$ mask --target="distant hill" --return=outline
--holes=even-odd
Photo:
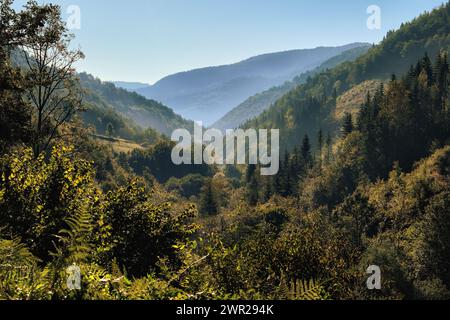
[[[134,82],[116,81],[112,81],[112,82],[116,87],[124,89],[130,91],[135,91],[139,89],[143,89],[148,87],[151,85],[144,83],[138,82]]]
[[[257,93],[282,84],[307,71],[314,69],[327,60],[347,50],[365,45],[359,42],[339,47],[322,47],[313,49],[297,50],[260,55],[235,64],[204,68],[175,74],[164,78],[152,86],[136,90],[136,92],[148,98],[164,103],[186,118],[198,121],[203,121],[205,125],[209,125],[216,121],[247,98]]]
[[[103,82],[99,79],[87,73],[80,73],[78,76],[80,80],[80,85],[84,91],[83,102],[87,110],[81,116],[85,123],[94,126],[98,134],[105,134],[108,124],[113,125],[115,134],[119,137],[144,143],[157,140],[161,133],[169,137],[173,130],[180,128],[193,129],[193,123],[176,114],[169,108],[155,101],[147,99],[137,94],[118,87],[112,83],[108,82]],[[23,66],[26,64],[24,56],[17,51],[13,51],[12,56],[12,61],[19,66]]]
[[[301,75],[296,77],[291,81],[286,82],[282,85],[270,89],[252,96],[228,113],[218,121],[211,125],[212,128],[223,130],[236,128],[240,126],[250,119],[256,117],[269,108],[274,103],[285,94],[299,85],[305,83],[309,77],[313,76],[330,68],[332,68],[343,62],[349,61],[353,61],[366,52],[371,47],[368,45],[361,45],[363,46],[348,50],[328,60],[316,68]]]
[[[340,127],[341,123],[336,118],[336,102],[345,94],[349,95],[349,90],[368,80],[379,80],[384,81],[390,79],[393,73],[400,75],[405,74],[410,68],[414,68],[419,60],[426,54],[433,60],[441,50],[450,51],[450,2],[439,8],[424,14],[410,22],[402,24],[399,30],[389,32],[381,43],[371,49],[353,62],[347,62],[310,78],[306,83],[295,88],[280,98],[266,111],[256,118],[246,123],[243,127],[256,128],[280,128],[280,144],[283,149],[290,148],[300,143],[304,135],[308,134],[313,142],[317,142],[317,134],[320,129],[326,132],[333,132]]]
[[[122,116],[131,120],[136,124],[144,129],[150,128],[168,136],[176,129],[181,128],[193,129],[193,123],[174,113],[174,111],[158,102],[144,98],[138,94],[121,88],[117,88],[113,83],[104,82],[86,73],[81,73],[79,76],[82,87],[86,90],[86,94],[84,98],[85,102],[90,105],[91,114],[95,113],[108,111],[112,115],[115,111]],[[103,123],[104,127],[108,123]]]

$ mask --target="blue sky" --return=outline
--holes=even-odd
[[[169,74],[201,67],[233,63],[258,54],[295,49],[342,45],[353,42],[365,42],[376,43],[382,40],[387,31],[398,28],[402,22],[410,20],[426,10],[430,10],[446,1],[442,0],[240,0],[129,0],[125,1],[107,0],[54,0],[50,2],[61,5],[65,19],[69,16],[66,11],[70,5],[78,5],[81,11],[81,29],[72,31],[76,36],[74,43],[81,46],[87,58],[78,65],[79,71],[86,71],[106,80],[138,81],[152,83]],[[366,25],[368,15],[366,11],[369,5],[378,5],[381,9],[381,30],[369,30]],[[25,0],[16,0],[16,6],[21,5]]]

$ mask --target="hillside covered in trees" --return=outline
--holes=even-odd
[[[237,128],[239,127],[247,121],[258,116],[266,110],[284,95],[298,86],[305,83],[309,78],[321,72],[335,67],[343,62],[356,60],[361,55],[367,52],[370,46],[361,44],[361,46],[347,50],[340,54],[329,59],[319,66],[312,70],[297,76],[291,81],[287,81],[282,85],[275,87],[257,94],[251,97],[229,112],[223,117],[210,127],[222,130]]]
[[[281,128],[282,147],[292,149],[298,139],[306,134],[315,138],[320,129],[333,135],[339,128],[340,124],[335,121],[334,115],[337,98],[355,86],[367,80],[389,80],[393,74],[404,74],[410,69],[411,65],[416,65],[418,60],[427,54],[430,59],[434,59],[441,50],[450,50],[450,26],[448,22],[449,10],[447,6],[443,8],[421,16],[408,23],[404,23],[399,30],[389,32],[381,43],[371,49],[353,62],[344,63],[309,79],[306,83],[297,87],[276,101],[272,107],[261,115],[242,126],[250,128],[260,127],[269,128]]]
[[[172,126],[163,119],[175,119],[176,126],[185,122],[160,105],[84,74],[78,74],[72,65],[83,56],[82,52],[70,49],[70,38],[57,5],[41,5],[31,0],[22,11],[13,11],[10,0],[0,1],[0,299],[15,300],[225,300],[242,299],[309,300],[450,299],[450,112],[449,79],[450,3],[423,15],[387,35],[384,41],[355,60],[322,70],[288,92],[260,116],[245,125],[254,128],[281,128],[282,156],[280,170],[276,176],[260,176],[260,165],[216,166],[175,166],[171,160],[173,143],[152,129],[145,131],[126,116],[137,106],[160,113],[159,121],[168,131]],[[383,283],[381,290],[367,290],[367,268],[372,265],[381,266]],[[79,288],[74,290],[67,286],[69,268],[78,268],[81,274]],[[20,65],[13,62],[14,52],[23,52],[26,61]],[[120,148],[120,143],[138,144],[130,150]],[[91,90],[82,95],[83,87]]]
[[[193,129],[193,122],[184,119],[180,116],[175,114],[173,110],[153,100],[149,100],[135,93],[117,87],[111,83],[103,82],[85,73],[79,75],[81,85],[85,91],[84,101],[89,107],[88,112],[84,114],[84,119],[94,124],[98,130],[106,129],[108,122],[98,123],[98,113],[102,111],[106,113],[113,111],[133,122],[143,129],[151,129],[168,136],[176,129],[181,128],[185,128],[189,130]],[[105,118],[100,114],[100,119]]]

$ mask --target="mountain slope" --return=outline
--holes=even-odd
[[[389,32],[383,41],[352,63],[344,63],[332,69],[315,76],[282,97],[268,110],[255,119],[246,123],[244,127],[257,128],[280,128],[281,145],[283,149],[299,144],[304,135],[308,134],[315,143],[317,134],[320,129],[331,132],[337,129],[340,125],[335,116],[337,98],[355,86],[367,80],[385,80],[390,78],[392,73],[401,74],[406,73],[411,65],[415,65],[426,53],[433,58],[442,50],[450,50],[450,3],[447,4],[429,13],[424,14],[410,22],[402,25],[399,30]]]
[[[335,119],[339,121],[343,120],[346,114],[350,114],[356,117],[361,107],[365,102],[367,95],[373,96],[383,82],[379,80],[367,80],[353,87],[337,98],[336,102],[335,115]]]
[[[134,82],[118,81],[114,81],[112,82],[116,87],[121,88],[130,91],[135,91],[139,89],[143,89],[149,87],[149,84],[138,82]]]
[[[322,47],[314,49],[288,51],[257,56],[235,64],[199,69],[175,74],[164,78],[151,87],[135,90],[140,94],[148,98],[156,100],[172,107],[178,113],[187,118],[195,120],[201,120],[207,125],[217,120],[248,97],[289,80],[300,74],[313,69],[328,59],[350,49],[361,46],[361,44],[356,43],[340,47]]]
[[[343,62],[349,61],[353,61],[364,53],[370,48],[367,44],[362,46],[348,50],[328,60],[318,67],[301,75],[296,77],[291,81],[286,82],[280,86],[274,87],[261,93],[259,93],[249,98],[231,111],[210,127],[222,130],[237,128],[248,120],[258,116],[259,115],[268,108],[285,94],[299,85],[305,83],[309,77],[311,77],[318,73],[334,67]]]
[[[84,91],[83,102],[88,110],[80,116],[86,124],[94,126],[96,130],[99,134],[104,134],[109,124],[113,125],[115,133],[122,138],[141,141],[148,140],[155,140],[159,134],[170,135],[174,129],[185,128],[189,129],[193,128],[193,123],[184,119],[180,116],[176,114],[169,108],[155,101],[149,100],[135,93],[121,88],[117,88],[113,83],[103,82],[93,76],[86,73],[79,73],[80,85]],[[26,66],[25,57],[17,51],[13,51],[11,57],[14,64],[18,66]]]
[[[151,100],[145,98],[136,93],[125,90],[117,87],[113,84],[108,82],[103,82],[85,73],[79,75],[82,87],[86,90],[85,101],[98,108],[102,109],[112,109],[121,115],[131,120],[144,129],[151,128],[165,135],[170,135],[173,130],[180,128],[193,128],[192,122],[186,120],[174,113],[174,111],[158,102]]]

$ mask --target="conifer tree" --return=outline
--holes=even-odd
[[[328,164],[331,160],[332,148],[332,138],[330,133],[328,131],[326,142],[326,159],[325,159]]]
[[[344,138],[348,136],[349,134],[353,132],[354,128],[353,122],[353,118],[351,113],[346,113],[344,118],[342,130],[342,134]]]
[[[269,201],[273,194],[273,181],[272,177],[266,177],[265,181],[264,188],[262,196],[262,201],[265,202]]]
[[[106,132],[108,136],[109,137],[113,137],[114,135],[114,128],[112,124],[110,123],[108,123],[107,127]]]
[[[448,60],[448,56],[447,52],[442,52],[437,55],[436,64],[434,70],[434,79],[436,80],[436,84],[439,92],[438,102],[440,108],[444,108],[445,100],[447,99],[449,91],[449,80],[448,75],[450,71]]]
[[[305,171],[313,165],[313,158],[312,156],[310,140],[308,135],[305,135],[303,139],[300,151],[302,159],[302,170]]]
[[[213,180],[209,179],[205,181],[205,184],[203,188],[200,199],[200,211],[203,215],[208,216],[210,216],[218,214],[219,210],[213,186],[212,181]]]
[[[322,165],[322,158],[323,142],[324,137],[323,136],[323,132],[321,128],[318,133],[318,165],[320,169]]]
[[[425,55],[423,59],[422,60],[422,69],[426,72],[428,79],[428,83],[429,87],[432,83],[433,81],[433,70],[432,63],[427,53],[425,53]]]
[[[285,153],[284,160],[280,162],[280,168],[278,173],[275,178],[274,189],[275,187],[275,192],[280,195],[285,196],[289,195],[290,191],[289,174],[290,170],[289,161],[289,155],[287,151]]]
[[[259,199],[258,184],[257,170],[257,166],[253,164],[250,164],[247,168],[246,176],[247,190],[247,200],[250,205],[255,205],[257,204]]]

